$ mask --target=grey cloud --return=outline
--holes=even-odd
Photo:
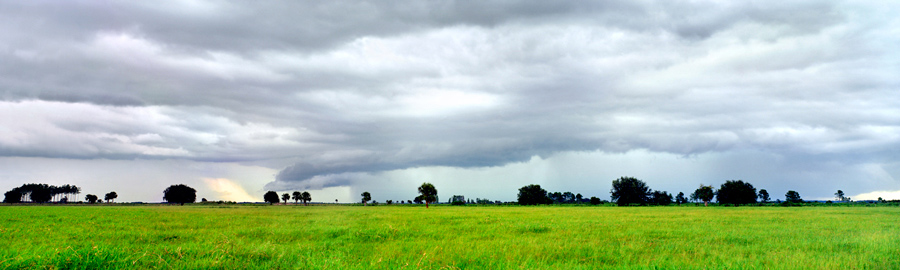
[[[9,14],[7,20],[19,26],[33,27],[50,34],[75,38],[92,35],[96,31],[117,31],[136,30],[146,34],[150,38],[197,52],[207,49],[251,52],[255,50],[294,50],[299,48],[320,49],[340,44],[361,36],[388,36],[435,27],[464,24],[492,26],[515,20],[553,17],[593,10],[611,9],[610,14],[623,9],[637,10],[629,1],[594,3],[547,3],[538,1],[515,3],[501,1],[474,3],[466,1],[422,1],[398,3],[375,3],[352,1],[273,2],[247,4],[242,2],[148,3],[133,3],[125,1],[100,2],[54,2],[31,1],[5,3],[4,8]]]
[[[198,6],[82,2],[50,3],[33,1],[2,3],[0,23],[0,59],[0,97],[13,113],[32,123],[0,118],[19,133],[0,141],[1,155],[91,158],[180,158],[204,161],[291,162],[268,188],[347,186],[365,175],[416,167],[443,166],[468,168],[497,166],[573,151],[627,152],[641,149],[687,156],[749,149],[801,158],[823,153],[848,162],[862,155],[875,162],[896,160],[894,155],[877,149],[897,149],[898,93],[898,55],[887,46],[897,39],[890,30],[897,22],[886,8],[876,15],[855,3],[804,1],[769,3],[641,2],[419,2],[395,3],[343,1],[288,3],[197,2]],[[67,119],[58,113],[80,115],[89,119]]]

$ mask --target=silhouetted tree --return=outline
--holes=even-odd
[[[32,202],[39,203],[45,203],[50,201],[52,197],[52,193],[49,185],[43,184],[38,186],[31,190],[30,199],[31,197]]]
[[[560,203],[564,202],[564,199],[561,192],[548,192],[548,196],[553,202]]]
[[[844,202],[848,202],[851,201],[851,198],[845,196],[844,192],[841,190],[837,190],[837,192],[833,195],[835,195],[837,200]]]
[[[196,190],[186,185],[182,184],[172,185],[164,190],[164,195],[163,199],[169,203],[177,203],[184,206],[184,203],[194,203],[196,200]]]
[[[29,201],[41,203],[54,201],[61,202],[68,202],[68,194],[79,194],[81,189],[76,186],[72,185],[55,186],[46,184],[38,184],[30,183],[14,188],[5,194],[4,202],[11,203],[17,203],[31,200]],[[17,194],[19,196],[15,198]]]
[[[686,198],[684,193],[683,192],[679,192],[676,197],[675,199],[676,203],[680,205],[688,202],[687,198]]]
[[[612,182],[611,199],[616,202],[618,206],[622,206],[634,204],[646,204],[650,198],[650,188],[642,181],[632,177],[620,177],[620,178]]]
[[[63,202],[67,202],[71,199],[68,198],[69,195],[74,195],[73,200],[80,192],[80,188],[76,186],[67,184],[60,187],[58,187],[53,190],[58,194],[54,195],[59,197],[58,201]],[[62,200],[65,199],[65,201]]]
[[[117,193],[114,191],[111,192],[106,194],[105,195],[104,199],[108,202],[110,202],[115,201],[113,200],[117,198]]]
[[[292,194],[292,198],[295,202],[295,204],[299,202],[298,201],[302,199],[302,193],[298,191],[294,191]]]
[[[579,193],[575,195],[575,200],[576,198],[577,203],[582,203],[583,198],[582,194]]]
[[[799,193],[795,191],[791,190],[789,190],[785,195],[786,201],[785,199],[786,202],[795,203],[800,203],[802,202],[802,198],[801,198]]]
[[[285,204],[287,204],[287,202],[290,198],[290,194],[288,193],[283,193],[281,197]]]
[[[91,194],[87,194],[85,197],[85,199],[88,203],[93,204],[97,202],[99,198],[98,197],[98,196]]]
[[[548,197],[548,193],[539,185],[534,184],[530,184],[519,189],[519,192],[517,196],[519,205],[526,205],[549,204],[553,201]]]
[[[417,204],[422,204],[423,202],[422,196],[420,195],[418,196],[416,196],[413,201]]]
[[[362,201],[363,204],[364,202],[364,205],[367,205],[367,202],[371,200],[371,194],[369,192],[365,191],[366,192],[361,193]]]
[[[702,185],[692,193],[691,198],[695,200],[698,200],[703,201],[705,206],[709,204],[707,203],[712,200],[712,199],[715,195],[715,192],[712,186],[706,186]]]
[[[722,204],[728,204],[739,205],[756,203],[757,193],[755,188],[750,183],[744,182],[741,180],[729,180],[722,184],[716,195],[717,201]]]
[[[466,204],[466,200],[464,196],[462,195],[452,195],[448,202],[452,205],[464,205]]]
[[[590,199],[589,203],[592,205],[598,205],[598,204],[602,203],[601,199],[592,196]]]
[[[311,195],[309,192],[305,191],[301,194],[301,200],[303,200],[305,206],[309,204],[307,203],[311,201]]]
[[[3,202],[6,203],[20,203],[21,201],[22,195],[18,188],[14,188],[13,190],[8,191],[3,195],[5,196]]]
[[[770,196],[766,189],[760,189],[758,192],[758,196],[759,200],[763,203],[766,203],[770,201]]]
[[[277,192],[273,191],[268,191],[268,192],[264,194],[264,202],[268,202],[271,205],[279,202],[279,198]]]
[[[571,192],[563,192],[562,195],[562,199],[564,203],[573,203],[575,200],[575,195]]]
[[[651,203],[655,204],[656,205],[668,205],[672,203],[672,196],[668,193],[664,191],[653,191],[651,194]]]
[[[434,186],[430,183],[424,182],[419,188],[418,186],[418,191],[420,195],[424,201],[426,206],[427,209],[429,204],[434,202],[437,201],[437,192],[438,192]]]

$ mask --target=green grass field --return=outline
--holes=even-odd
[[[461,207],[439,206],[428,209],[420,206],[299,206],[196,205],[188,206],[0,206],[0,269],[96,269],[100,268],[173,269],[491,269],[900,269],[900,207],[528,207]]]

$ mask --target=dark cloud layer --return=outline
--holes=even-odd
[[[213,162],[255,162],[284,167],[269,187],[286,189],[353,185],[355,176],[411,168],[438,166],[469,168],[498,166],[566,152],[595,151],[619,154],[637,150],[689,156],[737,151],[759,151],[797,159],[848,164],[897,162],[896,150],[900,147],[900,78],[900,57],[893,47],[898,41],[896,5],[825,1],[784,1],[761,3],[720,3],[687,1],[517,2],[423,1],[394,3],[346,1],[255,3],[223,2],[136,3],[127,1],[22,2],[0,3],[0,121],[0,156],[94,159],[174,158]]]

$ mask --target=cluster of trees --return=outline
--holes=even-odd
[[[312,200],[310,193],[306,191],[302,192],[298,191],[294,191],[292,194],[287,193],[283,193],[280,198],[285,204],[292,199],[295,201],[295,204],[301,201],[306,205]],[[277,192],[273,191],[269,191],[264,194],[264,201],[272,204],[279,203],[279,196]]]
[[[117,192],[113,191],[112,192],[105,194],[104,199],[102,200],[96,195],[92,194],[88,194],[85,196],[85,200],[89,203],[94,204],[92,203],[103,202],[104,200],[107,202],[113,202],[114,199],[118,198]]]
[[[25,184],[19,187],[14,188],[4,194],[4,203],[21,203],[25,202],[44,203],[52,202],[63,203],[69,203],[70,197],[74,199],[81,193],[81,188],[74,185],[68,185],[57,186],[46,184],[32,184]],[[109,202],[113,202],[118,196],[116,192],[113,191],[106,194],[103,200]],[[101,200],[95,195],[91,194],[87,194],[85,200],[89,203],[95,203]]]
[[[714,197],[719,204],[741,205],[750,204],[759,202],[768,203],[771,199],[768,193],[764,188],[758,191],[752,184],[739,180],[728,180],[717,190],[711,186],[702,185],[690,195],[690,200],[695,201],[702,201],[707,205]],[[632,177],[621,177],[613,182],[613,186],[611,192],[611,199],[621,206],[628,205],[667,205],[673,203],[672,196],[664,191],[654,191],[649,188],[645,182]],[[785,195],[786,202],[793,203],[803,202],[800,196],[796,191],[790,190]],[[689,202],[680,191],[675,198],[674,202],[679,204]]]
[[[291,194],[293,195],[292,197],[295,202],[295,205],[298,201],[302,201],[306,206],[311,200],[311,194],[308,192],[304,191],[304,192],[295,191]]]
[[[412,200],[406,202],[410,203],[416,203],[418,204],[425,203],[427,209],[429,206],[429,204],[436,202],[438,199],[437,190],[432,183],[426,182],[419,186],[417,190],[420,195],[419,195]],[[369,201],[373,201],[372,200],[371,192],[365,191],[360,194],[361,198],[361,203],[367,205]],[[394,200],[388,200],[387,203],[392,204]],[[401,199],[399,202],[403,202]]]
[[[599,198],[595,197],[585,200],[581,194],[574,194],[570,192],[555,192],[551,193],[546,191],[540,185],[532,184],[520,188],[517,197],[517,203],[521,205],[534,205],[541,204],[564,203],[581,203],[588,202],[592,204],[599,204],[603,202]]]
[[[611,201],[620,206],[635,205],[658,205],[683,204],[691,201],[708,203],[715,199],[719,204],[740,205],[750,204],[759,202],[766,203],[771,201],[769,193],[764,189],[757,190],[752,184],[739,180],[728,180],[717,189],[708,185],[702,185],[687,197],[682,191],[675,196],[665,191],[653,190],[644,182],[633,177],[621,177],[612,182],[612,188],[610,192]],[[569,192],[559,192],[549,193],[539,185],[531,184],[518,189],[517,201],[519,205],[530,205],[560,203],[587,202],[594,204],[605,203],[595,196],[585,200],[580,194],[573,194]],[[792,203],[798,203],[802,202],[800,194],[792,190],[785,193],[785,202]],[[835,194],[840,200],[850,200],[843,196],[843,191]]]
[[[53,201],[64,203],[69,201],[69,196],[74,197],[81,192],[81,188],[71,185],[56,186],[45,184],[33,184],[25,184],[6,192],[3,202],[6,203],[17,203],[26,202],[45,203]]]
[[[478,204],[484,205],[489,204],[503,204],[503,202],[501,201],[493,201],[489,199],[483,198],[468,199],[466,201],[465,196],[461,195],[455,195],[447,202],[453,205]]]
[[[834,194],[836,199],[839,201],[844,202],[850,202],[851,200],[851,198],[850,197],[846,197],[843,191],[841,190],[836,190],[838,191]],[[882,201],[883,200],[880,196],[878,199],[878,201]]]

